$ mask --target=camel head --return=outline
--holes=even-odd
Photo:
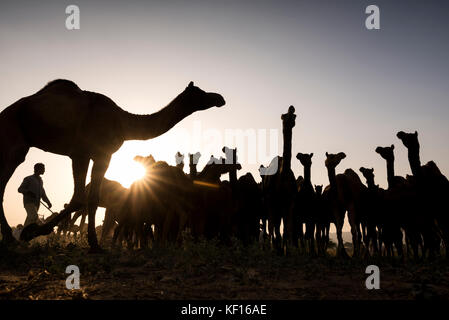
[[[144,166],[145,169],[147,169],[153,165],[156,162],[153,156],[150,154],[149,156],[145,157],[139,155],[135,156],[133,160],[140,163]]]
[[[334,168],[346,157],[345,153],[341,152],[340,152],[337,154],[330,154],[327,152],[326,151],[326,155],[325,166],[328,168]]]
[[[212,107],[220,107],[225,105],[225,100],[220,94],[211,92],[206,92],[198,87],[194,86],[194,82],[190,82],[186,89],[175,99],[179,99],[180,103],[191,112],[208,109]]]
[[[360,171],[366,180],[368,182],[372,182],[374,185],[374,170],[373,168],[369,169],[369,168],[360,167],[359,171]]]
[[[295,122],[296,116],[294,113],[295,112],[295,108],[292,106],[290,106],[287,113],[281,115],[281,119],[283,122],[283,126],[284,130],[293,128],[295,126]]]
[[[315,186],[315,191],[317,195],[321,195],[323,190],[323,185],[315,185],[314,188]]]
[[[419,149],[418,134],[416,130],[414,133],[406,133],[402,131],[401,131],[397,133],[397,138],[399,138],[407,149],[410,149],[415,150]]]
[[[298,153],[296,156],[296,157],[301,163],[304,167],[308,166],[310,167],[312,163],[312,161],[313,153],[308,154]]]
[[[389,160],[394,161],[394,146],[393,144],[389,147],[382,147],[378,146],[375,150],[382,158],[388,161]]]

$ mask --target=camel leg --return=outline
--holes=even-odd
[[[281,219],[279,218],[275,218],[276,220],[274,223],[275,244],[275,247],[278,252],[281,252],[282,244],[282,237],[280,231],[280,227]]]
[[[357,224],[355,220],[355,214],[354,209],[353,207],[348,210],[348,218],[351,229],[352,238],[353,246],[353,257],[358,257],[360,252],[359,251],[358,233],[357,230]]]
[[[341,217],[336,217],[336,227],[338,244],[337,247],[337,255],[342,257],[347,258],[348,256],[344,247],[342,235],[342,229],[344,221],[344,215]]]
[[[316,226],[316,231],[315,236],[316,240],[317,248],[318,255],[322,255],[323,254],[322,231],[322,225],[321,223],[317,223]]]
[[[303,222],[301,221],[298,225],[298,235],[299,241],[301,248],[302,251],[305,251],[305,237],[303,227]]]
[[[115,218],[115,209],[109,208],[107,208],[105,212],[105,217],[103,222],[103,226],[101,235],[100,242],[102,244],[105,242],[106,238],[110,233],[115,223],[114,216]]]
[[[396,235],[394,243],[397,251],[398,256],[403,260],[404,260],[403,245],[403,235],[401,230],[399,230]]]
[[[5,216],[3,206],[3,199],[6,186],[9,180],[13,174],[16,168],[24,161],[29,148],[25,146],[20,147],[16,147],[14,151],[10,152],[7,150],[2,150],[2,152],[5,152],[3,156],[5,157],[4,161],[0,161],[1,166],[0,179],[0,223],[1,233],[3,237],[3,241],[6,243],[11,243],[16,242],[14,237],[12,236],[12,232],[11,228],[8,223]]]
[[[330,224],[331,223],[327,222],[324,228],[324,252],[326,252],[329,245],[329,236],[330,228]]]
[[[115,229],[113,235],[112,242],[112,246],[115,246],[117,243],[117,239],[118,239],[123,228],[123,224],[121,222]]]
[[[315,255],[314,236],[315,229],[315,225],[312,221],[308,221],[307,223],[306,221],[306,232],[305,237],[307,242],[309,246],[309,254],[313,256],[314,255]]]
[[[98,244],[95,227],[95,214],[98,206],[99,200],[99,195],[101,183],[103,179],[110,162],[110,156],[103,156],[105,157],[98,158],[94,160],[94,164],[92,169],[90,189],[88,197],[88,242],[90,246],[90,252],[94,253],[95,252],[102,251]]]

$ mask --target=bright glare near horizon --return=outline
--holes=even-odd
[[[132,184],[134,182],[144,177],[146,171],[144,167],[139,163],[133,160],[134,156],[134,153],[120,152],[119,150],[113,157],[110,164],[108,169],[105,175],[106,178],[120,182],[125,188],[129,188]]]

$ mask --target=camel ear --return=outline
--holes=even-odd
[[[418,132],[416,130],[414,134],[416,135],[414,136],[418,136]]]
[[[326,157],[328,157],[328,152],[325,153]]]
[[[369,170],[373,173],[374,172],[374,168],[372,168]]]
[[[394,150],[394,144],[392,144],[391,147],[392,150]]]
[[[192,81],[191,81],[188,86],[189,87],[193,87],[194,86],[194,82]]]
[[[313,157],[313,153],[311,153],[310,155],[311,159]]]

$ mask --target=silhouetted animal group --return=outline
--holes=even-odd
[[[440,255],[440,247],[444,244],[447,256],[449,241],[449,209],[445,196],[449,191],[449,182],[432,160],[422,167],[419,158],[418,134],[399,132],[397,136],[408,150],[408,155],[413,176],[399,177],[394,174],[394,145],[374,149],[386,161],[388,182],[386,191],[375,184],[374,169],[361,167],[359,171],[366,181],[366,186],[354,170],[348,169],[336,175],[336,168],[346,156],[343,152],[332,154],[326,153],[325,165],[328,171],[329,185],[324,188],[311,183],[312,153],[297,153],[296,157],[304,168],[304,175],[296,178],[291,169],[291,152],[292,130],[295,125],[295,109],[291,106],[286,114],[282,115],[284,140],[282,157],[275,157],[268,167],[260,166],[261,183],[257,183],[250,172],[237,179],[237,172],[242,167],[237,161],[237,149],[223,148],[224,158],[217,159],[212,156],[201,172],[196,172],[200,153],[189,155],[190,174],[184,174],[184,156],[178,152],[175,156],[177,166],[171,166],[152,157],[135,157],[146,169],[146,176],[127,189],[115,182],[104,179],[100,193],[100,205],[107,208],[101,238],[103,242],[113,231],[113,243],[124,241],[131,247],[147,247],[150,240],[162,243],[181,241],[186,231],[195,239],[203,237],[207,239],[218,238],[226,244],[234,237],[246,244],[258,241],[260,234],[280,252],[286,252],[291,246],[298,247],[311,255],[324,255],[329,245],[329,231],[331,222],[336,226],[338,243],[337,255],[347,256],[342,237],[343,222],[347,212],[353,240],[353,255],[383,254],[389,256],[396,254],[403,258],[406,253],[416,258]],[[229,181],[221,181],[220,176],[229,174]]]
[[[182,170],[183,156],[177,153],[177,167],[148,157],[135,157],[148,169],[145,178],[136,182],[128,189],[104,178],[112,155],[128,140],[147,140],[162,135],[183,119],[195,112],[225,106],[225,100],[219,93],[203,91],[192,82],[166,106],[159,111],[148,115],[136,115],[123,110],[105,95],[81,89],[72,81],[59,79],[50,82],[36,93],[18,100],[0,112],[0,198],[3,202],[6,185],[16,169],[24,160],[31,147],[70,157],[72,161],[74,192],[71,200],[64,209],[41,225],[33,224],[26,226],[20,234],[20,240],[28,241],[38,236],[52,233],[55,226],[61,223],[61,229],[74,227],[70,214],[88,216],[88,241],[92,252],[100,252],[94,223],[97,206],[107,207],[103,230],[103,241],[114,228],[113,241],[125,241],[131,247],[147,245],[149,240],[163,242],[179,240],[187,229],[194,238],[218,238],[225,243],[236,237],[246,243],[257,240],[261,229],[276,250],[283,252],[292,247],[300,247],[311,254],[324,254],[329,242],[329,223],[336,224],[339,255],[346,255],[342,237],[343,222],[347,211],[353,240],[354,254],[383,252],[404,257],[403,238],[405,234],[407,253],[412,252],[415,258],[438,255],[443,242],[448,257],[449,249],[449,203],[446,199],[449,189],[449,182],[432,160],[422,167],[420,160],[418,134],[399,132],[397,136],[407,149],[412,175],[405,178],[395,176],[393,146],[375,149],[387,162],[388,188],[384,190],[375,185],[373,169],[359,168],[368,185],[363,184],[355,171],[348,169],[337,175],[335,169],[346,156],[343,152],[332,154],[326,153],[325,165],[328,171],[329,185],[323,190],[322,186],[313,187],[310,174],[313,154],[298,153],[297,158],[304,167],[304,176],[296,179],[291,169],[292,147],[292,132],[296,119],[293,105],[281,117],[283,128],[283,155],[274,158],[268,167],[260,166],[262,181],[259,185],[249,173],[237,179],[237,170],[241,169],[235,149],[222,148],[226,158],[212,158],[201,172],[196,171],[199,154],[189,155],[190,174],[186,175]],[[4,243],[13,245],[16,241],[0,204],[0,228]],[[85,184],[90,159],[93,163],[90,185],[86,189]],[[229,173],[229,181],[221,181],[220,176]]]

